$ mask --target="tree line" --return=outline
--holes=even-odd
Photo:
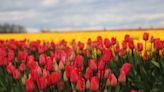
[[[0,24],[0,33],[26,33],[26,31],[25,27],[24,27],[20,25],[10,24],[5,23],[7,24]]]

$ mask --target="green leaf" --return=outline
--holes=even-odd
[[[152,60],[151,63],[157,67],[160,68],[159,62],[158,64],[155,60]]]

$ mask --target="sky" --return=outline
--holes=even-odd
[[[102,28],[112,29],[137,28],[139,27],[144,28],[148,28],[152,27],[155,28],[160,27],[164,27],[164,1],[162,0],[0,0],[0,24],[7,23],[14,24],[18,24],[24,26],[28,29],[29,33],[31,31],[38,31],[41,29],[51,29],[52,31],[59,30],[61,31],[66,30],[90,29],[104,29]]]

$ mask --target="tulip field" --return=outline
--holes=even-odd
[[[117,31],[109,32],[103,31],[105,32],[83,32],[75,33],[77,32],[58,33],[51,33],[29,34],[0,34],[0,92],[163,92],[164,90],[164,31]]]

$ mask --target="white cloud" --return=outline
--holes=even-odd
[[[60,0],[42,0],[41,4],[45,6],[48,6],[57,4],[59,1]]]

